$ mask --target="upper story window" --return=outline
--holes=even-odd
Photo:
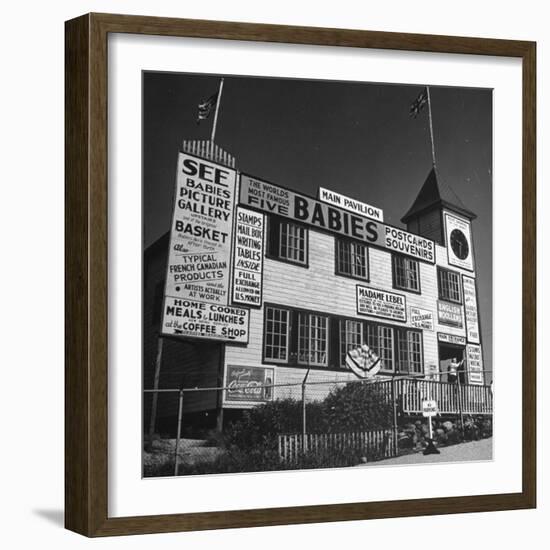
[[[298,364],[328,367],[328,317],[320,315],[300,312],[298,318]]]
[[[278,308],[270,306],[266,306],[265,311],[265,333],[264,350],[265,358],[271,361],[284,363],[288,362],[289,350],[290,313],[287,309]]]
[[[419,261],[398,255],[392,255],[393,269],[393,274],[394,288],[400,289],[413,292],[420,292],[420,284]]]
[[[304,227],[295,223],[277,218],[271,217],[269,221],[269,243],[268,252],[271,257],[282,260],[301,265],[307,265],[308,261],[308,230]]]
[[[358,242],[336,238],[336,274],[368,280],[369,276],[368,255],[367,247],[363,244]]]
[[[462,298],[460,284],[460,274],[456,272],[440,268],[438,268],[438,280],[439,298],[445,300],[457,303],[462,303]]]

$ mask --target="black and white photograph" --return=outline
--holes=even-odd
[[[493,211],[493,89],[484,88],[317,80],[143,71],[142,76],[142,381],[143,477],[157,477],[354,467],[363,468],[492,460],[494,371],[492,347]]]

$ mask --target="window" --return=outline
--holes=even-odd
[[[328,347],[327,343],[328,321],[328,317],[313,314],[303,313],[299,313],[298,320],[298,364],[321,366],[328,366]]]
[[[439,268],[438,269],[438,277],[439,297],[442,299],[458,303],[462,302],[460,286],[460,274],[455,272]]]
[[[349,320],[340,320],[340,364],[341,366],[345,365],[347,352],[364,344],[363,331],[363,323],[359,321]]]
[[[308,261],[308,232],[306,228],[298,224],[282,220],[272,216],[269,221],[269,237],[268,252],[270,257],[302,265],[307,265]]]
[[[373,326],[373,328],[377,333],[377,347],[372,347],[377,353],[380,358],[381,366],[381,370],[394,370],[394,332],[393,328],[385,326]]]
[[[420,332],[408,330],[398,330],[397,333],[398,359],[397,368],[401,372],[420,374],[423,372],[422,349],[422,337]]]
[[[266,320],[265,333],[265,358],[271,361],[285,363],[288,361],[289,330],[289,310],[266,306],[265,311]]]
[[[394,255],[393,260],[394,288],[415,292],[420,292],[420,286],[419,265],[418,261],[408,258],[404,256]]]
[[[369,275],[368,266],[368,258],[367,247],[363,244],[357,242],[340,239],[336,239],[336,273],[342,275],[357,278],[368,279]]]

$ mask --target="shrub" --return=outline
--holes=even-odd
[[[287,433],[302,433],[302,402],[291,399],[275,400],[256,407],[245,412],[242,419],[229,425],[225,433],[225,443],[226,447],[234,446],[240,449],[248,449],[256,447],[264,449],[275,450],[277,445],[277,435]],[[322,402],[306,403],[307,428],[309,432],[327,432],[326,416]]]
[[[339,387],[332,391],[324,401],[328,426],[331,432],[360,431],[382,429],[391,426],[393,410],[391,403],[377,384],[351,383]]]

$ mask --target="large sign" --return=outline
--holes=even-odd
[[[383,211],[380,209],[365,203],[326,189],[320,186],[319,191],[319,199],[322,201],[355,213],[365,217],[379,221],[383,221]]]
[[[219,304],[229,304],[229,287],[233,218],[235,198],[236,174],[235,170],[183,153],[178,156],[176,184],[170,239],[165,292],[167,297],[197,300]]]
[[[473,271],[473,255],[471,234],[470,227],[470,222],[461,218],[455,216],[445,212],[446,242],[449,264],[468,270]]]
[[[250,306],[260,307],[262,303],[263,250],[264,232],[264,215],[241,207],[237,207],[235,230],[235,238],[233,272],[232,299],[233,303]]]
[[[452,344],[462,346],[466,345],[466,338],[462,336],[458,336],[446,333],[437,333],[439,343],[440,342]]]
[[[357,285],[356,288],[356,299],[357,313],[363,315],[368,315],[398,321],[407,321],[406,304],[406,299],[404,295],[389,292],[378,289]]]
[[[344,236],[362,241],[369,245],[397,252],[426,262],[435,263],[435,245],[434,241],[359,215],[343,209],[317,200],[307,196],[246,175],[241,175],[240,182],[240,204],[259,211],[291,219],[315,228],[335,234]]]
[[[432,331],[434,330],[434,315],[432,311],[419,308],[414,306],[410,306],[409,311],[410,314],[409,319],[410,324],[415,327],[425,330]]]
[[[476,287],[474,279],[463,274],[463,291],[465,312],[467,336],[469,341],[475,343],[480,343],[480,338],[478,316],[478,311]]]
[[[225,397],[226,401],[265,402],[273,399],[273,381],[274,371],[270,368],[266,368],[228,365],[227,369],[226,380],[226,392]]]
[[[438,323],[458,328],[463,328],[463,323],[462,306],[444,301],[437,301],[438,313]]]
[[[249,310],[244,308],[183,299],[166,296],[164,302],[162,333],[166,335],[205,339],[236,343],[248,343],[249,333]]]
[[[481,346],[476,344],[468,344],[466,347],[466,353],[468,369],[468,380],[470,384],[482,385],[484,383],[483,364]]]

